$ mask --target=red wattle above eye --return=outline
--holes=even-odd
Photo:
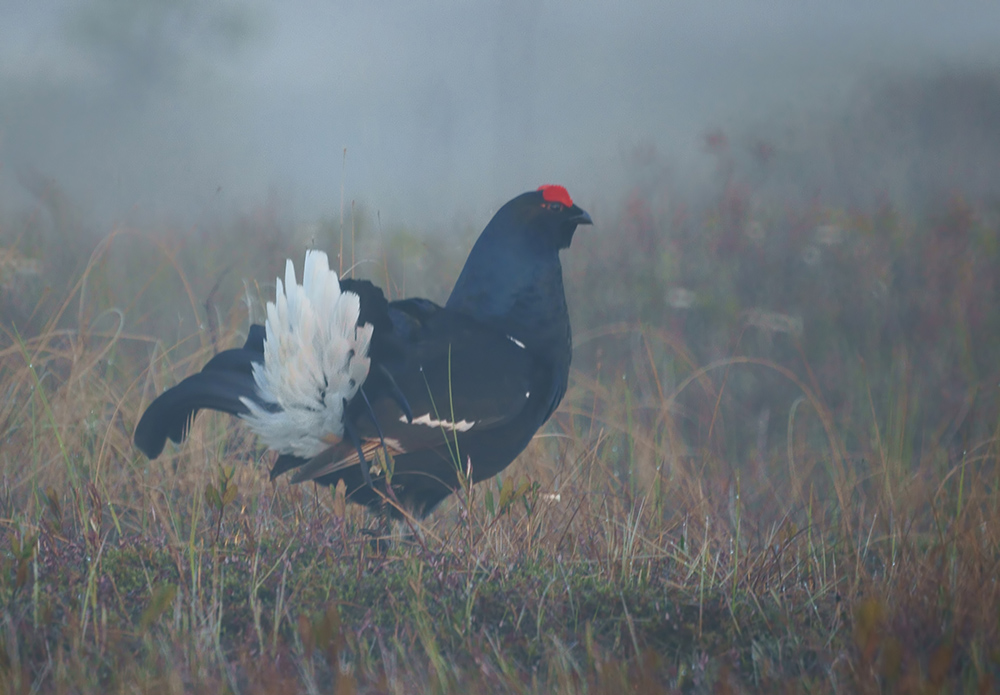
[[[543,193],[543,200],[550,202],[557,202],[568,207],[573,206],[573,202],[565,187],[558,185],[542,185],[537,189]]]

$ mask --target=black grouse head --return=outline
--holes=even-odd
[[[590,216],[573,202],[565,187],[557,185],[543,185],[535,191],[525,193],[511,200],[498,211],[483,234],[485,238],[495,227],[499,227],[502,233],[509,234],[513,233],[525,235],[525,241],[540,250],[551,249],[557,250],[569,247],[577,226],[583,224],[593,224]]]
[[[483,231],[472,250],[447,303],[447,307],[485,319],[505,317],[529,296],[540,300],[539,312],[544,313],[548,308],[564,312],[565,302],[563,295],[559,250],[569,246],[578,225],[592,223],[591,216],[574,204],[564,186],[544,185],[538,189],[519,195],[500,208]]]

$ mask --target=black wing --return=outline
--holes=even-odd
[[[279,457],[271,476],[296,468],[293,483],[323,477],[359,465],[363,454],[368,462],[383,445],[392,457],[428,450],[439,451],[444,457],[460,457],[462,439],[506,425],[521,414],[529,398],[536,361],[521,342],[465,315],[442,308],[426,300],[406,300],[388,305],[393,330],[390,336],[373,337],[372,345],[381,344],[394,359],[380,363],[374,355],[369,379],[347,409],[346,417],[360,441],[343,440],[310,461],[290,456]],[[405,413],[392,389],[400,391],[411,411]]]

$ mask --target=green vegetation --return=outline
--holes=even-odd
[[[579,345],[569,394],[547,430],[503,476],[454,496],[415,535],[382,533],[380,522],[327,489],[267,482],[268,459],[237,422],[213,415],[199,417],[188,443],[148,462],[129,444],[134,423],[152,395],[202,365],[215,350],[238,342],[247,322],[242,296],[269,296],[268,286],[244,288],[242,279],[273,277],[285,257],[301,253],[270,207],[224,228],[185,232],[117,230],[92,250],[57,194],[42,198],[50,208],[5,230],[0,265],[0,688],[3,692],[412,693],[991,692],[1000,676],[1000,452],[997,447],[1000,257],[997,207],[954,198],[936,209],[906,211],[884,204],[870,212],[756,204],[747,185],[722,166],[718,196],[697,212],[652,186],[640,187],[618,213],[605,211],[567,254],[567,280]],[[358,273],[440,299],[441,287],[412,285],[420,276],[448,284],[462,258],[398,257],[405,244],[378,243],[360,221],[340,237],[334,224],[312,230],[318,244],[377,260]]]

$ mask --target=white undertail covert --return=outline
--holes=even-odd
[[[250,411],[243,418],[266,446],[283,454],[312,458],[328,448],[332,441],[343,437],[343,403],[351,400],[368,375],[370,364],[368,353],[373,325],[357,326],[361,299],[353,292],[342,292],[337,274],[330,269],[327,254],[321,251],[306,251],[302,284],[298,285],[292,260],[286,261],[285,280],[276,279],[276,300],[267,304],[263,364],[253,364],[253,374],[260,399],[272,407],[263,407],[247,398],[241,399]]]

